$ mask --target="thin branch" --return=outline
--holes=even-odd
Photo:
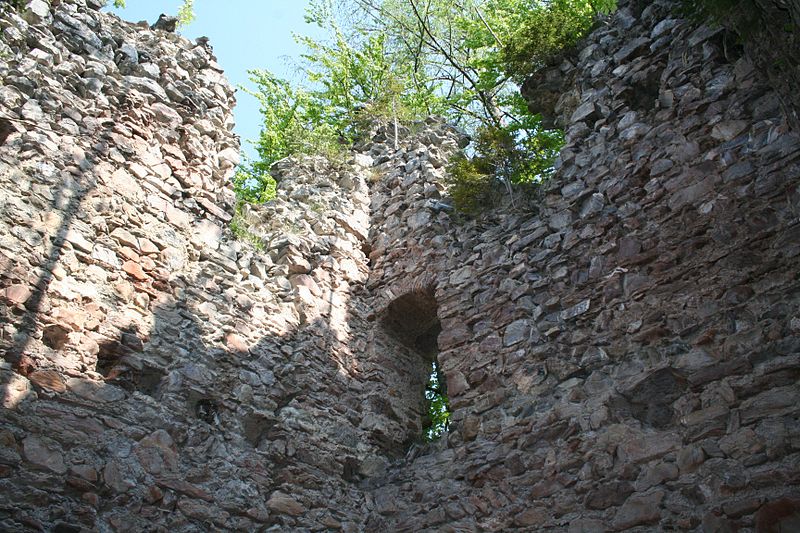
[[[477,5],[475,4],[474,9],[478,17],[483,24],[490,33],[500,48],[505,47],[500,39],[485,19]]]
[[[450,64],[454,68],[461,73],[463,77],[467,80],[481,101],[492,123],[497,127],[502,127],[502,121],[497,110],[496,105],[484,90],[478,89],[478,83],[470,76],[465,68],[457,62],[452,56],[439,42],[436,38],[420,13],[414,0],[409,0],[409,2],[422,30],[427,34],[429,39]],[[448,39],[452,42],[454,39]]]

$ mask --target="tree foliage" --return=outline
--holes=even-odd
[[[265,123],[256,145],[260,160],[243,168],[244,174],[253,176],[237,183],[258,187],[269,182],[263,177],[271,164],[289,154],[340,150],[358,138],[370,120],[378,119],[402,122],[439,113],[477,139],[472,158],[460,162],[463,175],[482,176],[483,182],[499,177],[509,188],[511,183],[538,181],[547,175],[563,139],[560,132],[544,129],[538,116],[530,114],[518,92],[517,82],[552,59],[557,51],[572,45],[591,28],[597,14],[611,11],[616,0],[369,0],[312,0],[306,20],[328,31],[327,39],[296,38],[305,48],[299,72],[305,84],[292,84],[260,69],[250,72]],[[253,196],[239,187],[240,197]]]
[[[616,9],[616,1],[612,0],[586,1],[554,0],[548,4],[540,3],[534,8],[525,10],[513,9],[506,19],[514,25],[514,31],[510,32],[509,38],[502,50],[502,58],[507,72],[514,78],[520,81],[536,70],[548,64],[564,50],[574,46],[592,27],[599,13],[606,14]]]
[[[189,24],[195,19],[194,4],[194,0],[184,0],[183,4],[179,8],[177,14],[178,20],[180,26],[184,26]]]

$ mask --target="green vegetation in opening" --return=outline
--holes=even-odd
[[[264,244],[261,238],[250,230],[244,214],[245,204],[258,204],[266,202],[275,197],[277,182],[269,175],[268,168],[259,165],[248,172],[243,171],[242,167],[238,168],[233,177],[233,184],[236,195],[236,203],[233,216],[230,222],[230,230],[236,238],[250,243],[258,250],[264,250]]]
[[[236,171],[233,177],[233,185],[237,197],[237,201],[255,204],[263,203],[268,201],[275,197],[277,184],[275,180],[269,173],[269,167],[259,162],[249,164],[249,169],[247,172],[241,165]]]
[[[259,190],[274,185],[267,176],[270,165],[281,158],[298,153],[338,153],[348,148],[374,119],[404,123],[438,113],[479,140],[474,149],[474,156],[459,163],[466,177],[482,176],[484,183],[496,175],[507,184],[538,181],[547,175],[562,140],[561,132],[544,129],[539,116],[530,114],[518,92],[518,83],[534,71],[549,63],[562,50],[572,46],[591,29],[597,14],[612,12],[617,0],[467,0],[452,2],[445,0],[311,0],[306,19],[326,31],[328,38],[318,40],[300,36],[295,38],[306,49],[297,70],[304,83],[293,84],[261,69],[250,71],[265,123],[256,145],[259,160],[242,165],[240,172],[249,177],[236,181],[236,193],[243,199],[266,197]]]
[[[425,397],[428,402],[428,414],[430,425],[426,430],[425,436],[425,440],[430,441],[436,440],[442,436],[449,428],[449,421],[451,413],[449,409],[449,402],[446,391],[446,384],[440,369],[435,360],[432,364],[431,373],[425,391]]]
[[[617,9],[617,0],[604,0],[586,1],[564,0],[540,1],[508,0],[498,2],[506,15],[494,15],[504,20],[512,29],[507,40],[501,50],[501,59],[508,74],[520,81],[540,68],[550,63],[564,51],[571,48],[593,28],[598,14],[609,14]]]

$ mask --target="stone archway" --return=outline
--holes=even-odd
[[[437,338],[442,329],[437,314],[438,306],[431,288],[407,293],[393,300],[388,306],[383,316],[382,323],[385,328],[410,349],[414,350],[426,361],[434,360],[438,351]]]

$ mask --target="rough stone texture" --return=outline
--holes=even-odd
[[[82,0],[69,0],[22,18],[3,5],[2,115],[14,119],[0,149],[0,311],[4,360],[0,369],[0,522],[3,530],[482,531],[755,531],[790,530],[798,523],[797,483],[800,476],[800,305],[796,265],[800,251],[800,141],[789,129],[777,96],[745,58],[727,59],[717,32],[671,17],[668,3],[655,2],[640,10],[626,5],[585,42],[574,63],[561,65],[565,79],[576,80],[554,105],[555,121],[568,127],[556,174],[537,195],[516,191],[516,211],[501,207],[476,220],[459,221],[445,208],[444,163],[464,139],[435,119],[401,132],[379,127],[343,165],[312,157],[278,163],[279,199],[244,212],[258,247],[233,240],[225,225],[232,211],[227,179],[238,159],[229,113],[234,97],[207,48],[161,30],[123,23]],[[445,372],[453,411],[450,433],[435,443],[419,444],[424,424],[423,388],[433,357]]]
[[[800,83],[800,4],[795,1],[769,0],[754,0],[754,13],[747,14],[755,17],[757,23],[744,26],[735,22],[737,15],[733,16],[733,21],[724,21],[725,25],[743,33],[742,45],[745,52],[781,98],[787,119],[794,131],[800,132],[800,93],[796,90]]]

